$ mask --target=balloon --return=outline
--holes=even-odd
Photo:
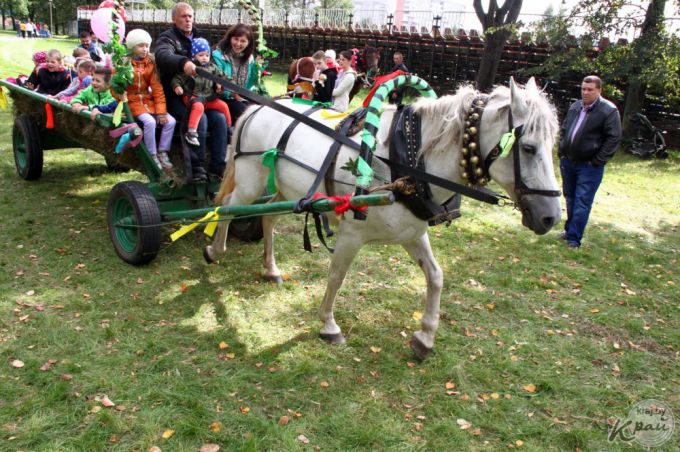
[[[110,41],[109,33],[111,33],[113,21],[112,17],[113,13],[113,8],[100,8],[95,10],[91,18],[90,23],[91,28],[96,37],[102,42],[107,43]],[[117,31],[120,37],[119,43],[120,41],[121,43],[125,35],[125,21],[119,20],[118,28]]]
[[[104,8],[115,8],[115,6],[114,1],[110,0],[104,0],[98,7],[99,9]],[[123,19],[126,23],[125,10],[123,7],[122,14]]]

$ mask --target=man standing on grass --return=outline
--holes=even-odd
[[[559,148],[560,168],[563,181],[563,190],[567,207],[567,219],[564,232],[558,237],[566,241],[569,248],[576,249],[580,247],[581,242],[595,196],[603,177],[605,164],[613,157],[621,138],[621,125],[619,113],[615,105],[601,96],[602,80],[596,76],[587,76],[582,80],[581,91],[582,100],[572,103],[561,128]]]

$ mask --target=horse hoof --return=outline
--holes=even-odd
[[[410,345],[417,359],[421,362],[425,359],[432,349],[425,346],[417,337],[413,337],[411,341]]]
[[[342,333],[329,334],[325,333],[320,333],[320,338],[329,343],[335,345],[341,345],[345,343],[346,342],[345,338]]]
[[[279,285],[283,283],[283,279],[281,275],[265,275],[264,277],[267,282],[275,283],[275,284]]]
[[[205,260],[207,264],[212,264],[216,262],[210,255],[209,251],[208,253],[208,249],[207,245],[204,249],[203,254],[204,260]]]

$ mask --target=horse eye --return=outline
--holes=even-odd
[[[537,150],[536,151],[536,147],[532,145],[523,145],[523,150],[527,153],[533,155],[535,155]]]

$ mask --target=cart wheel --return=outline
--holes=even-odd
[[[43,152],[39,130],[34,120],[29,116],[24,114],[16,118],[13,129],[13,150],[15,161],[16,170],[20,177],[26,180],[35,180],[39,179],[42,173],[43,163]]]
[[[263,238],[262,217],[254,217],[252,218],[248,218],[232,221],[229,226],[228,236],[232,236],[244,242],[250,242],[259,240]]]
[[[147,264],[155,258],[159,251],[161,238],[160,213],[157,203],[153,195],[143,183],[136,181],[125,181],[117,184],[113,187],[109,196],[107,211],[107,217],[109,234],[115,249],[120,258],[131,265],[140,265]]]

